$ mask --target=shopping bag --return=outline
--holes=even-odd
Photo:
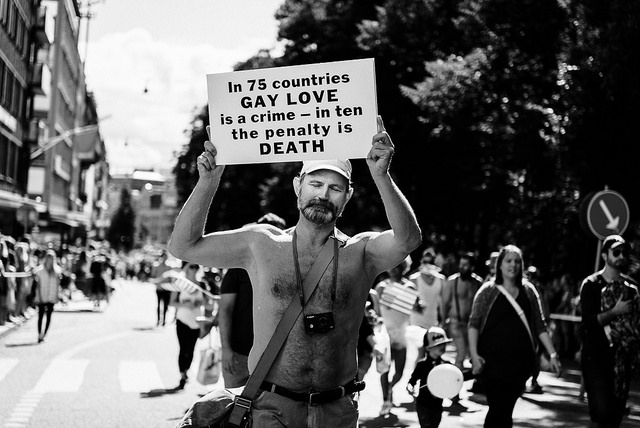
[[[375,343],[374,350],[374,354],[376,358],[376,370],[381,374],[387,373],[390,369],[391,363],[391,352],[390,339],[386,328],[382,322],[379,322],[374,328],[374,339]]]
[[[221,372],[221,366],[222,352],[220,344],[219,333],[216,327],[211,330],[209,337],[209,343],[207,347],[201,350],[200,357],[200,361],[196,378],[199,383],[203,385],[209,385],[218,382]]]

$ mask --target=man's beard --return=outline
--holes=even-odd
[[[623,258],[621,259],[613,259],[609,257],[607,260],[607,264],[611,267],[619,271],[623,271],[627,268],[628,264],[628,260]]]
[[[333,222],[338,216],[338,208],[330,202],[328,201],[316,199],[308,202],[305,207],[301,209],[303,216],[309,221],[317,225],[324,225]]]

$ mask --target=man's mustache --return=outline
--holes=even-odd
[[[305,208],[314,207],[318,207],[326,209],[332,212],[335,212],[336,208],[331,202],[324,200],[318,199],[314,199],[316,200],[310,200],[307,204]]]

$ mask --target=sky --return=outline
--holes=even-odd
[[[175,154],[189,141],[184,131],[188,129],[194,116],[207,102],[206,74],[229,72],[236,63],[247,59],[262,49],[277,49],[277,22],[273,16],[283,0],[91,0],[91,19],[82,21],[79,51],[85,62],[88,90],[94,93],[97,104],[101,135],[105,142],[111,174],[129,173],[134,169],[167,169],[175,166]]]

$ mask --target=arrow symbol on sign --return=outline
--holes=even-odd
[[[614,218],[603,199],[601,201],[600,199],[599,204],[603,211],[609,223],[606,226],[606,228],[615,231],[617,231],[620,218],[619,216]]]

